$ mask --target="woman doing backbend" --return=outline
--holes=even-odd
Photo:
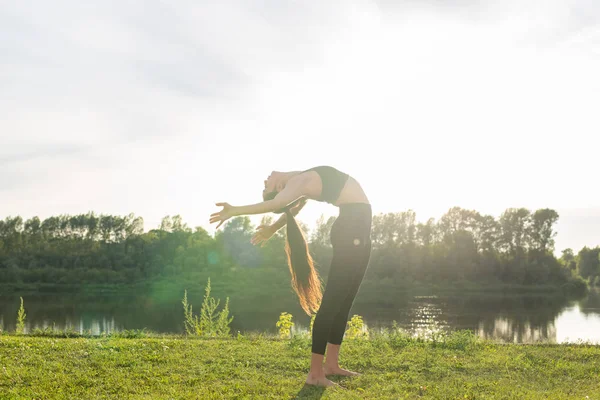
[[[223,207],[221,211],[211,214],[210,223],[219,222],[217,228],[230,217],[273,212],[282,213],[281,217],[271,226],[260,225],[251,242],[256,245],[267,240],[278,230],[287,224],[287,235],[286,249],[293,287],[305,312],[310,315],[316,312],[312,333],[312,349],[311,366],[306,381],[309,385],[331,386],[336,384],[327,379],[325,375],[359,375],[339,367],[339,352],[350,310],[367,268],[370,259],[372,211],[371,206],[361,186],[353,177],[330,166],[319,166],[308,170],[285,172],[273,171],[264,183],[263,202],[244,206],[232,206],[227,203],[215,203]],[[308,249],[304,236],[294,218],[308,199],[329,203],[339,208],[339,215],[331,228],[330,237],[333,250],[333,255],[325,289],[321,294],[321,283]],[[327,359],[323,362],[326,351]]]

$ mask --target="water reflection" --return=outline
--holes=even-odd
[[[537,326],[526,320],[525,321],[503,317],[499,317],[492,321],[485,321],[480,322],[477,332],[480,337],[487,339],[491,339],[503,342],[522,343],[532,343],[539,342],[556,343],[556,337],[557,331],[554,322],[548,322],[543,326]]]
[[[124,329],[116,324],[114,317],[104,317],[96,319],[86,319],[81,316],[77,319],[75,319],[70,316],[65,316],[64,321],[59,321],[59,323],[48,319],[36,320],[25,324],[25,333],[31,332],[37,329],[44,330],[52,330],[67,329],[72,330],[81,334],[85,333],[89,333],[93,335],[99,335],[103,333],[109,333],[123,330]]]
[[[379,310],[375,318],[365,318],[370,327],[379,328],[390,328],[392,320],[396,321],[399,327],[414,335],[422,335],[432,331],[465,329],[473,331],[482,338],[508,343],[534,343],[538,342],[555,343],[574,342],[578,340],[596,343],[600,341],[600,291],[594,289],[586,298],[576,301],[558,297],[523,295],[483,295],[441,296],[413,297],[398,305],[396,309]],[[360,308],[361,315],[368,315],[368,307]]]
[[[590,292],[587,297],[583,299],[579,302],[580,310],[583,314],[600,314],[600,289],[597,289]]]
[[[530,343],[539,342],[558,343],[584,341],[600,343],[600,291],[596,290],[583,299],[569,301],[560,297],[498,294],[419,296],[398,298],[393,308],[374,307],[357,301],[350,314],[360,314],[369,328],[374,329],[391,327],[394,320],[400,328],[416,335],[427,335],[438,330],[468,329],[483,338],[512,343]],[[96,335],[129,329],[148,329],[156,332],[183,333],[183,310],[179,296],[113,293],[108,295],[43,294],[23,295],[27,315],[25,331],[37,329],[72,329],[80,333],[89,332]],[[231,327],[231,332],[261,331],[275,333],[280,312],[287,311],[294,315],[295,330],[303,330],[309,326],[310,318],[304,314],[299,307],[295,309],[287,304],[274,303],[272,308],[236,313],[236,303],[230,303],[230,311],[234,318]],[[10,331],[15,329],[17,311],[20,305],[19,294],[0,297],[0,328]]]
[[[175,301],[157,301],[146,295],[118,294],[85,296],[67,293],[63,294],[23,294],[26,316],[25,331],[30,332],[36,329],[70,329],[81,333],[88,332],[95,335],[131,329],[147,329],[158,332],[183,332],[182,304]],[[20,302],[19,295],[13,296],[0,296],[0,324],[5,330],[12,331],[16,328],[16,317]]]

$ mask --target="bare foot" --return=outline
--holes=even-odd
[[[329,387],[334,386],[338,386],[340,385],[329,380],[324,376],[319,377],[315,377],[309,374],[306,380],[306,384],[318,386]]]
[[[325,375],[332,375],[353,376],[360,376],[361,374],[359,373],[343,369],[341,367],[337,366],[334,367],[330,366],[324,365],[323,370],[324,368]]]

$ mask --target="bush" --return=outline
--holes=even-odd
[[[478,343],[479,338],[472,331],[468,330],[459,330],[453,332],[446,336],[443,343],[443,347],[451,349],[460,350],[465,350],[470,347]]]
[[[87,333],[81,333],[77,331],[70,327],[64,330],[56,329],[53,325],[53,327],[40,328],[36,328],[32,330],[29,334],[30,336],[41,337],[66,338],[91,337],[91,332]]]
[[[394,349],[399,349],[404,348],[410,345],[414,340],[408,333],[403,331],[398,328],[394,320],[394,325],[392,330],[389,334],[389,342],[390,346]]]
[[[574,277],[570,277],[566,283],[562,285],[562,289],[565,294],[570,295],[581,295],[585,294],[588,288],[588,284],[584,279],[579,276]]]
[[[286,312],[282,312],[276,325],[279,329],[279,334],[280,338],[289,338],[291,334],[291,328],[295,325],[292,321],[292,315]]]
[[[24,298],[20,297],[21,302],[17,317],[16,332],[18,334],[23,334],[24,332],[25,320],[26,316],[23,304],[23,299]]]
[[[216,310],[220,302],[210,296],[210,279],[209,277],[202,306],[201,308],[200,317],[193,315],[192,309],[192,305],[187,303],[187,291],[184,292],[184,297],[182,301],[184,309],[184,314],[185,318],[184,323],[187,334],[195,336],[220,337],[229,336],[230,329],[229,325],[234,317],[229,318],[229,310],[228,306],[229,300],[228,296],[226,302],[222,310],[217,315]]]
[[[361,316],[357,315],[353,315],[351,319],[348,324],[348,328],[345,333],[345,337],[355,339],[362,338],[369,338],[369,333],[365,325]]]

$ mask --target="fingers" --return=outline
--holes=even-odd
[[[215,229],[218,229],[225,221],[226,220],[221,220],[217,218],[218,219],[211,219],[210,222],[211,224],[216,222],[220,222],[219,223],[216,227]]]
[[[256,245],[262,242],[263,242],[264,245],[265,239],[259,232],[252,237],[251,242],[254,245]]]
[[[217,206],[222,206],[224,207],[227,203],[225,202],[219,202],[214,204]]]
[[[211,216],[210,220],[209,220],[211,224],[215,222],[221,221],[221,223],[223,222],[228,218],[224,218],[220,215],[216,214],[217,215]]]
[[[267,244],[267,239],[262,236],[256,236],[251,239],[251,243],[254,245],[260,245],[261,247],[265,247]]]

